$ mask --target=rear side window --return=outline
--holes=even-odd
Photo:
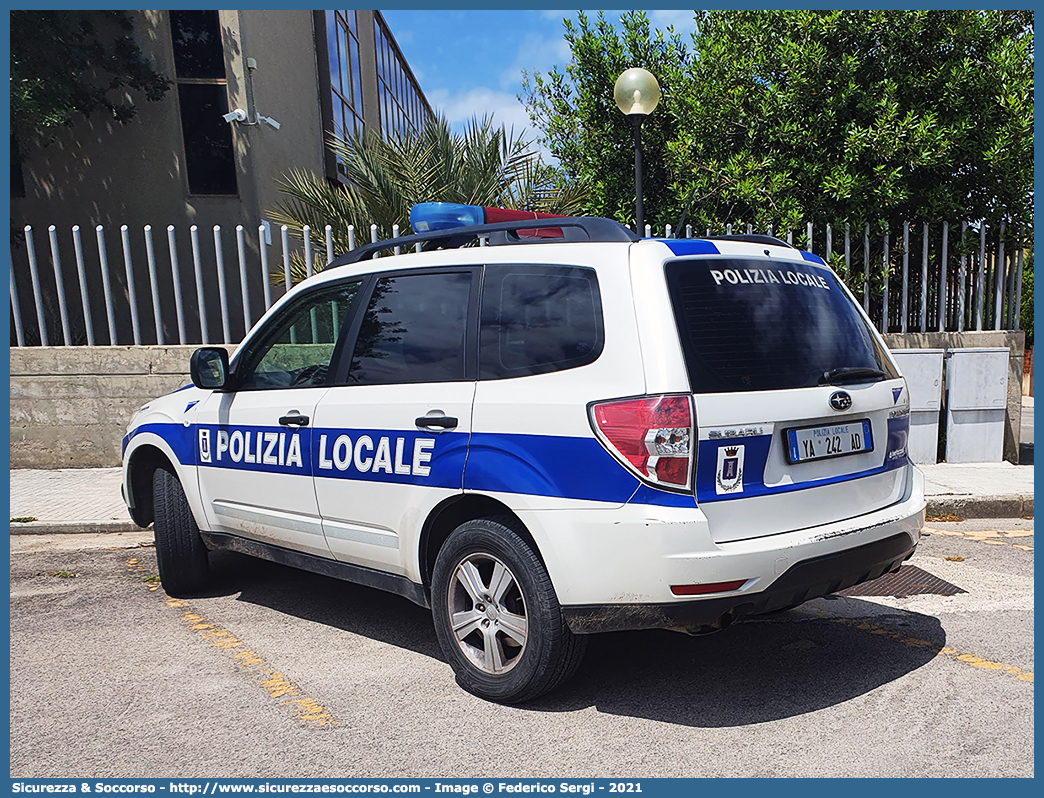
[[[595,270],[585,268],[527,265],[488,265],[485,271],[482,303],[480,341],[480,379],[496,379],[541,374],[585,365],[597,359],[603,348],[602,312]]]
[[[465,379],[465,352],[468,309],[473,278],[471,272],[458,272],[385,277],[376,282],[357,337],[348,377],[349,384],[378,384],[444,382]]]
[[[696,393],[759,391],[818,386],[825,373],[835,369],[868,368],[881,370],[888,379],[898,376],[879,343],[832,273],[809,265],[790,262],[751,261],[734,259],[672,261],[666,265],[667,279],[692,389]]]

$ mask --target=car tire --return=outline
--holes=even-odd
[[[153,479],[154,530],[158,569],[162,587],[171,596],[189,595],[200,590],[207,584],[209,576],[208,551],[203,541],[179,479],[169,466],[161,466],[154,471]]]
[[[463,523],[449,536],[436,558],[432,582],[432,603],[435,628],[443,653],[454,671],[457,683],[465,690],[481,698],[500,703],[520,703],[550,692],[576,674],[586,649],[586,636],[574,635],[567,627],[545,566],[530,546],[516,531],[517,520],[509,518],[483,518]]]

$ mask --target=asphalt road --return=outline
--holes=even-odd
[[[398,597],[226,553],[213,556],[220,587],[207,597],[172,601],[156,586],[154,550],[130,547],[142,536],[15,536],[11,556],[11,769],[13,777],[313,777],[460,777],[849,776],[956,777],[1033,776],[1033,521],[934,522],[911,563],[968,591],[954,596],[820,599],[778,616],[739,624],[717,635],[695,639],[666,631],[595,636],[577,679],[556,693],[523,707],[503,707],[478,700],[458,689],[440,655],[428,612]]]

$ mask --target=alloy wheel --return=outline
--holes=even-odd
[[[498,675],[506,673],[516,665],[525,649],[528,632],[528,623],[525,602],[514,574],[502,561],[488,554],[476,553],[467,556],[456,565],[447,598],[451,627],[458,646],[471,663],[485,673]]]

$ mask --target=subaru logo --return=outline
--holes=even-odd
[[[842,411],[849,409],[852,404],[852,398],[846,391],[836,391],[830,396],[829,401],[830,406],[835,410]]]

